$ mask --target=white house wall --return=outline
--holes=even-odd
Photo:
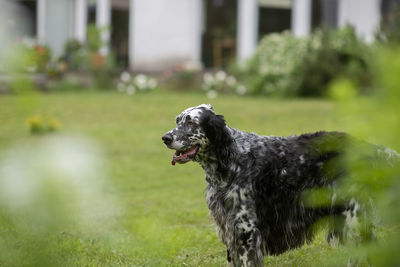
[[[171,67],[177,64],[192,61],[198,62],[200,57],[201,31],[201,0],[131,0],[131,24],[130,34],[131,44],[130,61],[132,69],[154,71]]]
[[[340,28],[347,25],[352,25],[355,29],[358,35],[368,42],[373,42],[374,33],[379,25],[380,17],[380,0],[339,0],[338,15],[338,23]]]
[[[71,24],[72,0],[46,0],[46,25],[45,36],[47,45],[49,45],[52,50],[54,54],[58,55],[62,54],[65,42],[71,37]]]
[[[100,53],[103,55],[107,55],[109,52],[109,48],[111,24],[111,0],[97,0],[96,17],[96,24],[101,30],[101,36],[103,43],[104,41],[104,46],[100,48]]]
[[[73,34],[74,38],[78,40],[83,43],[86,39],[87,29],[87,1],[85,0],[72,0],[73,2]]]
[[[306,36],[310,33],[311,29],[311,18],[312,10],[311,6],[312,4],[311,0],[293,0],[292,11],[292,19],[291,26],[293,35],[296,36],[301,37]]]
[[[247,59],[251,57],[256,48],[257,44],[258,35],[258,14],[259,8],[257,0],[238,0],[238,19],[237,48],[237,57],[239,62],[243,62]]]
[[[45,43],[46,39],[46,0],[37,0],[37,38],[38,42],[42,44]]]

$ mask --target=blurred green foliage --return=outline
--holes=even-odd
[[[344,248],[349,254],[353,255],[353,260],[366,262],[373,266],[400,266],[400,255],[398,251],[400,244],[400,212],[399,208],[400,202],[400,154],[395,151],[400,151],[400,89],[400,47],[379,46],[374,52],[373,77],[373,85],[376,89],[367,97],[359,98],[352,94],[342,92],[355,92],[359,90],[356,84],[343,80],[335,81],[330,87],[330,94],[337,101],[341,116],[349,123],[350,131],[353,135],[376,144],[385,145],[375,147],[375,151],[368,146],[350,143],[346,151],[346,164],[349,170],[346,178],[342,180],[338,189],[338,194],[348,198],[355,197],[361,204],[364,210],[359,221],[359,227],[360,235],[365,235],[369,226],[375,225],[378,229],[384,227],[392,230],[390,234],[373,242],[368,238],[356,246],[352,243],[347,244]],[[343,263],[337,260],[329,260],[329,264],[345,264],[349,259],[342,258]],[[359,155],[370,155],[375,152],[375,156],[368,159]]]
[[[102,172],[101,158],[100,154],[90,142],[82,139],[52,135],[30,140],[11,147],[7,150],[3,151],[0,157],[0,226],[0,263],[9,266],[58,266],[62,264],[68,266],[71,259],[68,255],[68,247],[62,244],[69,238],[64,235],[70,231],[74,233],[82,232],[81,238],[86,238],[98,236],[93,226],[101,227],[103,237],[110,224],[104,220],[111,220],[121,205],[116,206],[112,199],[104,192],[106,186]]]
[[[127,95],[132,95],[137,93],[150,92],[156,89],[158,85],[158,81],[154,78],[151,77],[144,74],[139,74],[135,76],[130,76],[132,75],[128,72],[122,72],[120,76],[120,78],[117,84],[117,88],[119,92],[129,94]]]
[[[69,71],[81,72],[85,72],[89,73],[93,81],[93,87],[104,89],[109,89],[113,87],[112,85],[114,70],[116,65],[115,63],[115,59],[112,53],[105,54],[100,52],[105,44],[101,37],[102,33],[109,30],[106,28],[99,28],[93,24],[89,24],[87,30],[87,40],[84,44],[77,40],[73,39],[67,41],[64,46],[64,51],[62,57],[60,58],[66,62]]]
[[[62,126],[60,122],[55,118],[44,120],[41,116],[35,115],[37,116],[30,117],[27,119],[27,123],[29,130],[31,134],[39,134],[48,133],[60,130]]]
[[[244,66],[239,66],[236,70],[238,76],[244,80],[250,94],[257,94],[273,96],[292,96],[296,95],[296,84],[298,84],[298,77],[294,74],[302,61],[302,57],[305,53],[307,48],[307,39],[303,38],[296,38],[287,31],[282,33],[275,33],[268,35],[261,40],[255,53]]]
[[[387,18],[382,20],[380,24],[380,26],[377,32],[376,33],[376,39],[381,43],[395,44],[398,45],[400,44],[400,4],[396,4],[390,13],[389,13]]]
[[[288,32],[270,34],[262,39],[253,57],[242,66],[236,69],[239,75],[246,83],[249,93],[283,97],[319,97],[327,95],[327,86],[330,82],[338,77],[346,77],[359,85],[360,91],[364,91],[370,81],[370,72],[368,62],[368,47],[357,37],[353,28],[346,27],[341,29],[334,30],[320,29],[307,37],[301,38],[294,37]]]
[[[299,80],[294,89],[297,96],[304,97],[313,96],[322,97],[327,96],[327,87],[330,82],[339,77],[346,78],[357,84],[358,94],[365,91],[370,82],[370,71],[367,57],[369,49],[356,35],[354,30],[350,26],[332,31],[324,29],[319,30],[313,33],[309,38],[306,51],[303,55],[298,55],[303,59],[297,67],[294,74]]]
[[[213,73],[204,73],[203,78],[202,88],[206,93],[209,98],[215,98],[219,93],[226,94],[235,94],[242,95],[246,94],[246,89],[244,85],[237,81],[235,77],[221,70],[217,71],[219,72]]]

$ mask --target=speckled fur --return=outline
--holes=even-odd
[[[328,207],[312,207],[303,205],[302,194],[305,190],[332,185],[345,171],[340,165],[339,159],[346,143],[347,135],[339,132],[319,132],[287,137],[261,136],[232,128],[226,125],[223,116],[215,114],[211,106],[205,104],[184,110],[177,118],[177,127],[169,132],[173,137],[172,149],[187,149],[195,144],[201,146],[194,160],[200,164],[205,172],[208,185],[206,191],[206,200],[219,237],[226,246],[228,263],[234,266],[263,266],[265,255],[278,254],[301,245],[311,237],[310,226],[320,218],[331,215],[340,216],[346,221],[356,220],[359,205],[352,200],[346,205],[333,204]]]

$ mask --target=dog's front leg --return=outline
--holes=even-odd
[[[253,267],[264,266],[264,261],[262,245],[262,238],[260,232],[256,226],[256,219],[255,214],[251,214],[248,210],[243,208],[243,212],[238,213],[233,221],[233,239],[228,249],[230,253],[230,256],[235,267],[244,266],[251,266]]]
[[[233,262],[231,256],[231,254],[228,248],[227,250],[227,267],[234,267]]]
[[[232,251],[232,266],[239,267],[245,266],[251,267],[255,267],[264,266],[263,252],[261,248],[261,236],[256,228],[248,232],[241,232],[236,235],[235,247]]]

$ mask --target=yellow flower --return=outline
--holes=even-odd
[[[27,124],[31,133],[34,134],[39,134],[49,132],[53,132],[59,130],[62,126],[62,124],[55,118],[51,119],[50,121],[48,120],[44,121],[40,116],[36,115],[27,119]]]
[[[62,125],[56,118],[52,118],[54,119],[50,120],[48,127],[49,132],[50,131],[54,131],[59,130],[62,126]]]
[[[40,116],[36,115],[35,116],[28,118],[27,122],[29,129],[31,133],[40,133],[42,132],[44,127],[43,126],[42,120]]]

